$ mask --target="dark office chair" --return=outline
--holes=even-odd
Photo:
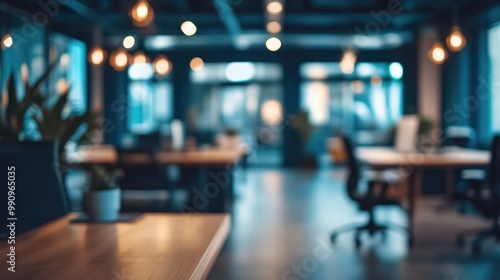
[[[350,140],[347,136],[342,136],[345,149],[347,154],[348,172],[347,191],[350,199],[357,203],[360,210],[369,213],[369,220],[367,224],[363,225],[359,225],[349,226],[336,231],[331,234],[331,242],[334,243],[337,236],[341,233],[355,230],[355,244],[358,249],[361,245],[360,233],[367,232],[372,236],[376,233],[380,232],[385,235],[385,232],[390,229],[402,229],[408,232],[407,228],[396,225],[383,225],[377,224],[374,218],[374,209],[378,206],[401,206],[397,200],[388,198],[386,196],[387,191],[390,186],[398,182],[399,178],[390,173],[378,172],[372,172],[366,179],[368,186],[368,190],[365,194],[359,191],[359,183],[362,175],[360,166],[354,154],[354,148]],[[375,194],[375,188],[378,184],[383,188],[379,194]],[[412,246],[413,242],[411,235],[409,237],[409,245]]]
[[[0,211],[0,217],[2,221],[7,221],[8,216],[7,208],[8,190],[7,186],[8,176],[11,176],[11,181],[15,186],[14,213],[17,219],[16,224],[16,233],[20,234],[64,215],[68,213],[70,208],[68,196],[61,179],[54,142],[32,142],[2,141],[0,144],[0,168],[2,171],[0,177],[1,181],[5,183],[0,194],[1,204],[5,208]],[[0,235],[5,236],[7,228],[1,228]],[[8,175],[8,170],[16,172]],[[7,169],[12,166],[16,170]]]
[[[465,213],[466,211],[466,206],[470,204],[470,199],[476,197],[482,190],[487,176],[485,170],[479,169],[465,169],[461,171],[460,177],[461,183],[462,181],[461,188],[455,190],[453,199],[458,203],[460,212]],[[464,148],[474,148],[475,146],[476,134],[474,130],[468,127],[458,127],[454,126],[446,129],[446,139],[445,144]]]
[[[472,243],[472,253],[478,255],[481,251],[481,245],[483,240],[489,237],[494,237],[496,241],[500,241],[500,228],[499,226],[500,206],[500,135],[498,135],[493,138],[491,149],[491,158],[487,174],[487,188],[488,192],[486,196],[484,192],[478,193],[472,200],[473,204],[481,213],[485,217],[491,219],[493,223],[491,227],[488,229],[476,232],[461,233],[457,238],[457,244],[461,246],[465,245],[465,240],[467,236],[475,237]]]

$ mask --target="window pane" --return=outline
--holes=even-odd
[[[491,110],[492,114],[491,123],[491,130],[494,132],[500,132],[500,111],[497,109],[500,104],[500,40],[500,25],[496,25],[488,30],[488,40],[489,54],[491,61],[491,79],[490,77],[491,85]]]

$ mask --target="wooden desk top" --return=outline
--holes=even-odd
[[[0,273],[0,279],[39,279],[62,280],[109,280],[138,279],[162,280],[205,279],[230,230],[230,216],[226,214],[200,214],[196,215],[166,214],[145,214],[134,223],[100,224],[70,224],[69,222],[76,214],[71,214],[16,238],[16,273],[7,270],[6,255],[10,245],[5,242],[1,242],[2,261]]]
[[[361,147],[356,150],[358,159],[361,162],[373,168],[393,168],[401,166],[409,165],[417,167],[429,168],[478,167],[485,167],[489,164],[490,158],[490,153],[487,151],[475,150],[471,149],[453,148],[444,149],[442,152],[433,154],[411,153],[404,153],[398,152],[392,148],[388,147]]]
[[[172,164],[179,165],[225,165],[232,164],[240,160],[243,155],[246,154],[246,149],[242,149],[235,150],[209,149],[184,152],[171,152],[161,151],[156,154],[156,161],[161,164],[166,165]],[[67,160],[73,164],[116,164],[118,160],[118,155],[115,148],[111,146],[98,146],[88,149],[83,149],[70,155]],[[131,161],[132,164],[150,163],[150,158],[146,155],[137,154],[132,156]]]

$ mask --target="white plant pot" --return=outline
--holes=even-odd
[[[113,189],[105,190],[99,190],[91,191],[87,192],[87,196],[86,200],[87,204],[87,211],[90,219],[97,221],[114,221],[118,219],[119,212],[121,207],[121,191],[118,187]]]
[[[217,140],[217,143],[220,148],[226,150],[234,150],[239,148],[242,143],[242,139],[240,135],[235,135],[231,136],[225,135],[220,135]]]

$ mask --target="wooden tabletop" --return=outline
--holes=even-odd
[[[167,165],[171,164],[180,165],[223,165],[232,164],[240,160],[242,156],[246,153],[246,149],[227,150],[211,148],[212,149],[205,149],[192,151],[182,152],[160,151],[155,154],[155,159],[157,163]],[[118,155],[116,149],[112,146],[95,146],[90,148],[82,149],[69,155],[68,161],[73,164],[116,164],[118,161]],[[148,163],[152,162],[150,156],[146,154],[130,155],[130,163],[137,164]]]
[[[430,154],[416,153],[405,153],[399,152],[392,148],[388,147],[361,147],[357,149],[357,157],[359,161],[373,168],[392,168],[407,165],[418,167],[432,168],[463,167],[483,167],[487,166],[490,160],[490,153],[486,151],[458,148],[446,148],[439,152]]]
[[[8,279],[93,280],[133,280],[137,279],[160,280],[205,279],[225,240],[230,229],[230,216],[226,214],[200,214],[196,215],[180,214],[145,214],[134,223],[98,224],[70,224],[69,222],[76,214],[71,214],[18,237],[16,241],[16,273],[7,270],[6,253],[10,245],[3,241],[0,246],[3,255],[0,273],[0,279]]]

